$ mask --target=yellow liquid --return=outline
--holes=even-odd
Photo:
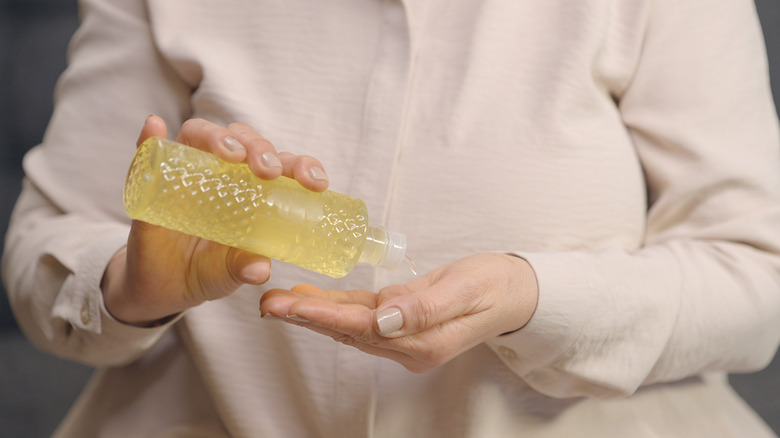
[[[127,176],[124,192],[124,204],[127,214],[132,218],[290,263],[337,278],[344,276],[352,270],[360,258],[369,228],[366,206],[360,199],[330,191],[315,193],[305,189],[292,179],[281,177],[271,181],[262,180],[251,173],[247,165],[227,163],[208,153],[164,139],[152,137],[139,147]]]

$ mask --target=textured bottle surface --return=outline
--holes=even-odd
[[[365,204],[359,199],[330,191],[315,193],[305,189],[292,179],[281,177],[269,182],[256,177],[245,164],[227,163],[208,153],[164,139],[151,138],[139,147],[127,176],[124,193],[124,203],[127,214],[132,218],[287,262],[337,278],[346,275],[356,264],[362,251],[368,226],[368,218]]]

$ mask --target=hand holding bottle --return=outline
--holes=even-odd
[[[127,245],[114,256],[106,270],[102,283],[106,309],[118,320],[135,325],[146,325],[175,314],[208,300],[218,299],[229,295],[243,283],[260,284],[267,280],[270,272],[270,260],[265,257],[139,221],[133,221]],[[176,141],[212,153],[229,162],[246,162],[253,173],[264,179],[273,179],[281,175],[293,178],[308,189],[319,192],[327,189],[328,181],[320,163],[312,157],[275,152],[274,146],[246,124],[233,124],[223,127],[198,118],[183,123]],[[167,129],[163,120],[151,115],[146,121],[139,137],[138,145],[151,136],[165,137]]]
[[[524,259],[503,254],[485,253],[468,257],[444,266],[406,284],[387,287],[376,293],[365,290],[324,290],[308,285],[299,285],[290,290],[275,289],[265,293],[260,302],[261,314],[279,317],[290,323],[300,325],[371,354],[395,360],[413,372],[425,372],[441,365],[478,344],[499,335],[519,329],[529,321],[535,309],[538,298],[538,287],[532,268]]]

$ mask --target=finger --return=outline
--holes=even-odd
[[[376,335],[372,329],[372,314],[371,310],[363,306],[348,304],[338,304],[331,302],[309,298],[296,301],[289,307],[288,312],[284,320],[289,323],[304,327],[315,332],[328,336],[339,342],[353,347],[370,354],[394,360],[414,371],[419,365],[411,355],[394,345],[398,340],[386,339]]]
[[[345,304],[360,305],[372,309],[376,308],[377,300],[377,295],[371,291],[361,290],[344,291],[342,290],[323,290],[315,286],[302,284],[294,287],[290,290],[280,289],[273,289],[264,293],[260,300],[260,306],[261,314],[271,313],[272,315],[283,317],[290,313],[289,308],[294,302],[307,298],[315,299],[340,304]]]
[[[285,289],[272,289],[265,292],[260,299],[260,306],[261,318],[269,314],[277,317],[284,318],[291,314],[289,310],[293,303],[306,298],[320,294],[325,292],[315,286],[305,285],[298,285],[289,290]]]
[[[345,304],[338,303],[328,300],[307,297],[296,301],[288,307],[288,314],[304,318],[309,324],[331,330],[352,337],[369,344],[376,344],[381,338],[373,334],[373,309],[360,304],[349,303]]]
[[[377,335],[372,328],[372,316],[368,309],[330,303],[315,303],[310,300],[296,301],[289,309],[290,314],[286,316],[285,321],[330,337],[339,342],[356,348],[364,352],[396,361],[411,371],[417,373],[425,372],[442,365],[460,353],[476,345],[476,343],[465,344],[462,348],[457,348],[457,343],[448,342],[448,339],[455,339],[462,334],[456,333],[459,329],[456,324],[446,324],[442,330],[435,329],[395,339],[390,339]]]
[[[281,289],[272,289],[263,293],[260,299],[260,306],[259,306],[261,317],[265,318],[268,314],[279,318],[284,318],[289,314],[288,310],[292,304],[302,297],[289,290]]]
[[[391,338],[397,338],[424,331],[441,325],[451,320],[474,313],[475,305],[471,299],[479,295],[479,290],[470,288],[469,283],[450,281],[441,281],[428,288],[403,294],[398,289],[406,286],[391,286],[379,292],[392,297],[388,299],[381,298],[381,304],[376,310],[374,316],[374,327],[380,335]]]
[[[139,135],[136,145],[139,146],[146,140],[151,137],[166,137],[167,133],[167,128],[163,119],[155,115],[149,115],[145,120],[144,125]]]
[[[324,300],[342,304],[353,304],[366,306],[372,309],[376,307],[377,303],[377,294],[367,290],[342,290],[334,289],[324,290],[312,285],[304,284],[299,284],[289,290],[281,289],[276,289],[270,290],[264,295],[263,299],[268,299],[276,295],[285,295],[294,296],[299,299],[307,298],[311,298]]]
[[[408,354],[402,351],[399,351],[379,345],[375,345],[358,340],[353,337],[340,332],[303,322],[287,320],[287,322],[303,327],[312,331],[329,337],[342,344],[350,346],[368,354],[392,360],[397,362],[413,372],[423,372],[429,370],[429,367],[422,367],[418,361]]]
[[[303,186],[310,190],[320,192],[326,190],[329,184],[329,179],[320,161],[313,157],[306,155],[297,155],[287,152],[283,152],[278,155],[283,167],[283,175],[297,180]]]
[[[282,167],[282,163],[279,158],[276,150],[272,143],[257,132],[249,125],[242,123],[233,123],[227,126],[227,130],[246,148],[247,152],[245,160],[253,172],[261,178],[270,180],[279,177],[283,172]]]
[[[182,125],[178,135],[176,141],[216,155],[222,159],[229,162],[236,163],[244,161],[247,154],[246,148],[239,140],[234,137],[232,132],[226,128],[203,119],[196,118],[185,121]]]
[[[243,283],[258,285],[266,282],[270,276],[271,262],[269,258],[239,249],[231,248],[230,253],[228,257],[229,263],[228,269],[236,280]]]
[[[474,339],[467,343],[452,342],[452,339],[463,339],[463,330],[470,332],[477,323],[468,319],[479,318],[474,315],[453,319],[432,328],[417,333],[391,338],[382,336],[374,330],[374,313],[372,307],[354,303],[339,303],[326,299],[328,293],[312,286],[302,285],[295,291],[285,291],[277,297],[276,304],[284,303],[275,309],[273,305],[265,308],[283,318],[285,322],[300,326],[328,336],[339,342],[355,347],[367,353],[397,361],[412,372],[423,372],[436,368],[477,343]]]
[[[379,345],[404,353],[409,359],[403,365],[412,372],[425,372],[441,366],[466,351],[484,341],[482,338],[473,336],[480,322],[476,321],[481,316],[469,315],[448,321],[442,324],[414,334],[396,338],[387,338]]]
[[[312,285],[300,284],[293,287],[292,291],[308,297],[321,299],[341,304],[361,305],[372,309],[376,308],[378,295],[371,291],[359,289],[360,290],[348,290],[332,289],[324,290]]]

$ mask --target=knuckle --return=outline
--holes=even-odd
[[[292,158],[296,170],[302,170],[308,167],[320,165],[319,161],[315,158],[309,155],[291,155],[291,160]]]
[[[357,343],[356,343],[355,339],[350,336],[346,334],[341,333],[337,333],[332,336],[333,339],[338,342],[345,345],[355,347]]]
[[[415,318],[413,321],[416,329],[424,329],[436,324],[436,319],[438,312],[438,305],[433,301],[418,297],[413,308],[414,308]]]
[[[347,346],[363,351],[366,351],[370,344],[363,342],[359,339],[347,334],[342,333],[332,335],[332,337],[335,341]]]
[[[249,131],[255,131],[248,124],[240,122],[233,122],[228,124],[226,128],[229,130],[236,132],[243,133]]]
[[[282,160],[285,161],[289,161],[295,159],[295,155],[292,153],[287,151],[283,151],[278,153],[278,157]]]
[[[269,141],[259,133],[251,126],[245,123],[239,122],[234,122],[229,124],[226,128],[229,131],[240,137],[244,141],[251,147],[256,148],[267,148],[272,147],[271,141]]]
[[[343,330],[339,336],[349,338],[352,346],[356,346],[359,344],[375,346],[381,341],[374,336],[374,335],[371,327],[361,331],[354,329],[354,327],[350,327],[346,328],[342,326],[343,321],[347,320],[350,318],[344,314],[341,307],[337,306],[334,312],[330,314],[322,320],[322,326],[335,331]]]
[[[237,266],[236,265],[238,256],[236,250],[232,248],[228,251],[228,255],[225,259],[224,273],[225,277],[225,282],[228,284],[235,285],[237,286],[241,284],[241,281]]]
[[[321,326],[330,330],[338,330],[339,323],[341,320],[342,316],[341,308],[337,306],[333,312],[328,312],[325,316],[324,314],[320,323]]]
[[[206,128],[212,124],[206,120],[202,118],[197,117],[195,118],[187,119],[182,125],[182,127],[186,127],[189,129],[197,129]]]
[[[356,336],[356,338],[365,344],[373,346],[379,346],[381,341],[381,340],[377,338],[374,334],[372,329],[369,329]]]

